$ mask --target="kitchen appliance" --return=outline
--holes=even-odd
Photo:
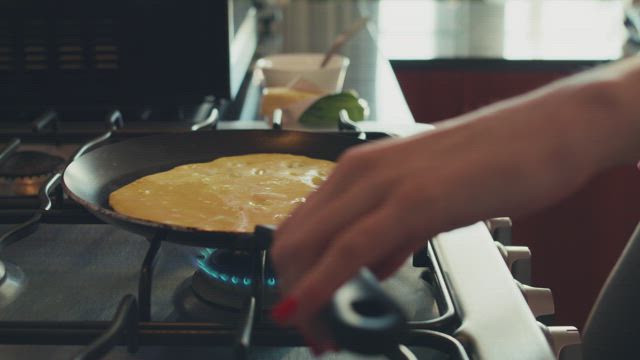
[[[95,155],[108,146],[124,147],[128,140],[138,144],[150,135],[211,140],[215,143],[236,143],[234,136],[249,140],[245,145],[280,136],[283,130],[245,131],[234,129],[260,127],[262,122],[220,122],[226,103],[237,95],[256,48],[256,15],[252,0],[179,2],[175,0],[94,2],[38,0],[0,3],[0,147],[0,359],[93,359],[105,356],[111,359],[214,358],[310,358],[302,338],[294,330],[277,328],[265,314],[278,297],[276,277],[269,265],[260,234],[244,234],[241,249],[228,249],[223,233],[214,248],[185,233],[178,243],[162,241],[170,232],[156,231],[140,235],[106,224],[62,191],[62,168],[83,154]],[[377,284],[369,276],[346,285],[333,300],[332,324],[345,358],[359,358],[354,353],[382,353],[392,358],[450,359],[485,358],[551,358],[579,338],[573,329],[542,326],[535,318],[553,312],[548,291],[515,284],[509,270],[523,283],[527,281],[517,267],[527,260],[527,250],[509,247],[505,222],[492,221],[437,236],[381,286],[394,296],[409,319],[400,323],[397,318],[376,329],[346,319],[382,318],[391,313],[383,302],[349,298],[363,289],[378,294]],[[361,132],[344,118],[340,128],[327,134],[299,135],[310,139],[338,138],[337,143],[350,144],[394,136],[385,132]],[[177,154],[186,143],[174,143],[173,155]],[[490,233],[506,244],[497,248]],[[87,186],[98,178],[86,178]]]
[[[238,91],[247,71],[257,45],[256,11],[249,0],[199,0],[187,2],[175,0],[149,1],[132,1],[118,0],[102,2],[35,0],[31,1],[3,1],[0,5],[0,95],[5,105],[39,108],[44,105],[69,106],[129,106],[170,104],[179,105],[199,103],[206,95],[232,100]]]
[[[110,359],[161,358],[311,358],[301,338],[294,330],[277,328],[263,311],[277,295],[275,276],[271,273],[263,246],[254,240],[254,248],[237,253],[160,241],[162,234],[148,238],[105,224],[64,194],[60,186],[61,176],[55,169],[40,190],[39,196],[16,194],[2,197],[0,204],[0,280],[0,359],[92,359],[107,354]],[[398,338],[393,351],[383,351],[390,358],[449,359],[549,359],[564,356],[580,338],[575,328],[546,326],[537,320],[553,311],[552,301],[549,291],[515,283],[514,276],[522,281],[521,274],[509,271],[531,256],[527,249],[509,246],[509,222],[503,219],[480,223],[436,236],[392,277],[382,285],[396,300],[407,315],[406,331]],[[195,128],[190,120],[173,130],[162,126],[143,131],[116,110],[107,114],[106,128],[100,133],[67,128],[62,114],[57,116],[59,126],[38,133],[29,128],[0,135],[0,143],[11,144],[13,154],[24,150],[9,140],[16,137],[45,153],[54,152],[68,163],[81,154],[111,143],[124,144],[123,140],[166,132],[219,132],[222,137],[228,124],[215,122],[215,106]],[[370,329],[348,325],[340,337],[343,348],[363,352],[380,351],[366,334]],[[331,136],[344,136],[347,142],[364,137],[371,140],[393,136],[387,133],[361,132],[344,119],[343,131],[336,130]],[[365,303],[347,308],[361,315],[377,315],[378,309]],[[345,350],[340,358],[362,358]],[[268,134],[282,130],[263,130]],[[493,238],[504,242],[497,246]]]

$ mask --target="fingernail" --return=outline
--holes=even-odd
[[[298,306],[298,302],[295,298],[287,297],[281,301],[272,309],[271,314],[272,319],[279,325],[285,325],[290,319],[296,311]]]

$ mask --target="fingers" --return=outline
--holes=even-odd
[[[370,269],[376,276],[379,280],[383,280],[391,275],[407,261],[409,254],[411,254],[413,249],[413,245],[404,249],[398,251],[398,252],[370,267]]]
[[[342,196],[327,202],[318,202],[307,215],[296,213],[289,220],[297,226],[277,230],[271,253],[284,292],[305,271],[312,267],[323,255],[329,243],[335,238],[336,234],[381,204],[387,194],[379,189],[385,187],[376,181],[365,181],[349,188]]]
[[[297,303],[297,308],[281,321],[287,324],[303,324],[313,318],[329,300],[336,289],[353,276],[358,271],[362,264],[372,264],[393,253],[394,247],[407,248],[404,244],[398,243],[404,239],[403,229],[394,225],[394,213],[388,206],[366,216],[359,222],[338,236],[315,266],[302,278],[288,294],[289,299],[304,299]]]
[[[361,188],[372,179],[367,174],[378,176],[382,175],[377,171],[375,163],[379,163],[383,157],[377,150],[384,144],[380,143],[360,145],[350,149],[341,156],[333,172],[329,177],[317,190],[308,196],[306,202],[297,208],[289,219],[280,225],[279,230],[283,233],[290,231],[292,226],[299,232],[300,219],[308,219],[315,215],[318,209],[329,203],[341,198],[349,190],[357,187]]]

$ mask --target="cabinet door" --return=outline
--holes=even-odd
[[[396,69],[396,75],[402,90],[415,120],[421,123],[432,123],[455,116],[463,112],[464,106],[464,73],[457,71],[435,71]]]
[[[555,324],[562,325],[571,324],[579,327],[583,326],[602,286],[640,218],[640,172],[633,166],[620,166],[601,174],[587,184],[575,194],[554,205],[533,214],[514,219],[513,230],[513,240],[514,244],[530,246],[532,253],[532,274],[534,284],[551,288],[554,294],[556,309]]]
[[[567,75],[569,72],[562,72],[542,71],[538,72],[524,71],[466,71],[464,77],[464,104],[463,111],[468,112],[501,100],[526,93]]]

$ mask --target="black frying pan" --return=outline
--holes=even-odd
[[[192,246],[241,249],[248,249],[253,245],[250,240],[252,233],[204,231],[197,229],[163,224],[137,219],[118,213],[111,209],[108,203],[108,197],[111,192],[143,176],[169,169],[181,164],[211,161],[217,157],[257,153],[285,153],[335,161],[343,151],[350,147],[365,142],[359,139],[340,135],[291,131],[237,130],[223,130],[225,131],[194,132],[166,135],[143,137],[103,146],[76,159],[65,170],[63,180],[64,190],[69,196],[105,222],[118,226],[146,237],[164,236],[163,240],[170,241]]]

